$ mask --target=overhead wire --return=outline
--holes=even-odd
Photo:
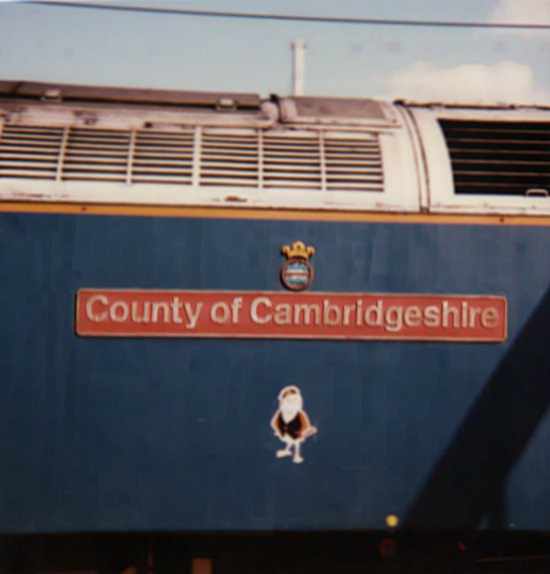
[[[21,0],[18,4],[33,4],[54,7],[67,7],[80,9],[95,10],[118,11],[189,16],[205,18],[238,19],[329,24],[382,26],[460,28],[504,29],[513,30],[550,30],[550,24],[538,23],[525,23],[466,21],[389,19],[385,18],[373,18],[305,15],[264,12],[247,12],[191,9],[181,7],[141,6],[132,4],[110,3],[103,2],[64,0]]]

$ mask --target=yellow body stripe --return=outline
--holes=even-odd
[[[193,218],[307,221],[362,222],[385,223],[466,225],[484,225],[527,226],[539,227],[550,226],[550,216],[442,214],[370,212],[342,211],[261,209],[166,206],[147,206],[129,205],[16,202],[0,202],[0,212],[9,213],[35,213],[146,217],[170,217]]]

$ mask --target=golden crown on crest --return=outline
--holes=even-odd
[[[300,259],[307,260],[315,254],[315,248],[312,246],[307,246],[301,241],[294,241],[291,246],[287,245],[282,246],[281,250],[283,255],[288,259]]]

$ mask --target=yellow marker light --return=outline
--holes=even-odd
[[[397,527],[399,523],[399,519],[396,515],[392,514],[391,514],[387,516],[385,520],[388,527],[393,528]]]

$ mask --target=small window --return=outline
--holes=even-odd
[[[439,120],[446,141],[450,157],[454,183],[454,194],[475,194],[529,196],[549,196],[550,184],[550,122],[516,122],[453,120]]]

